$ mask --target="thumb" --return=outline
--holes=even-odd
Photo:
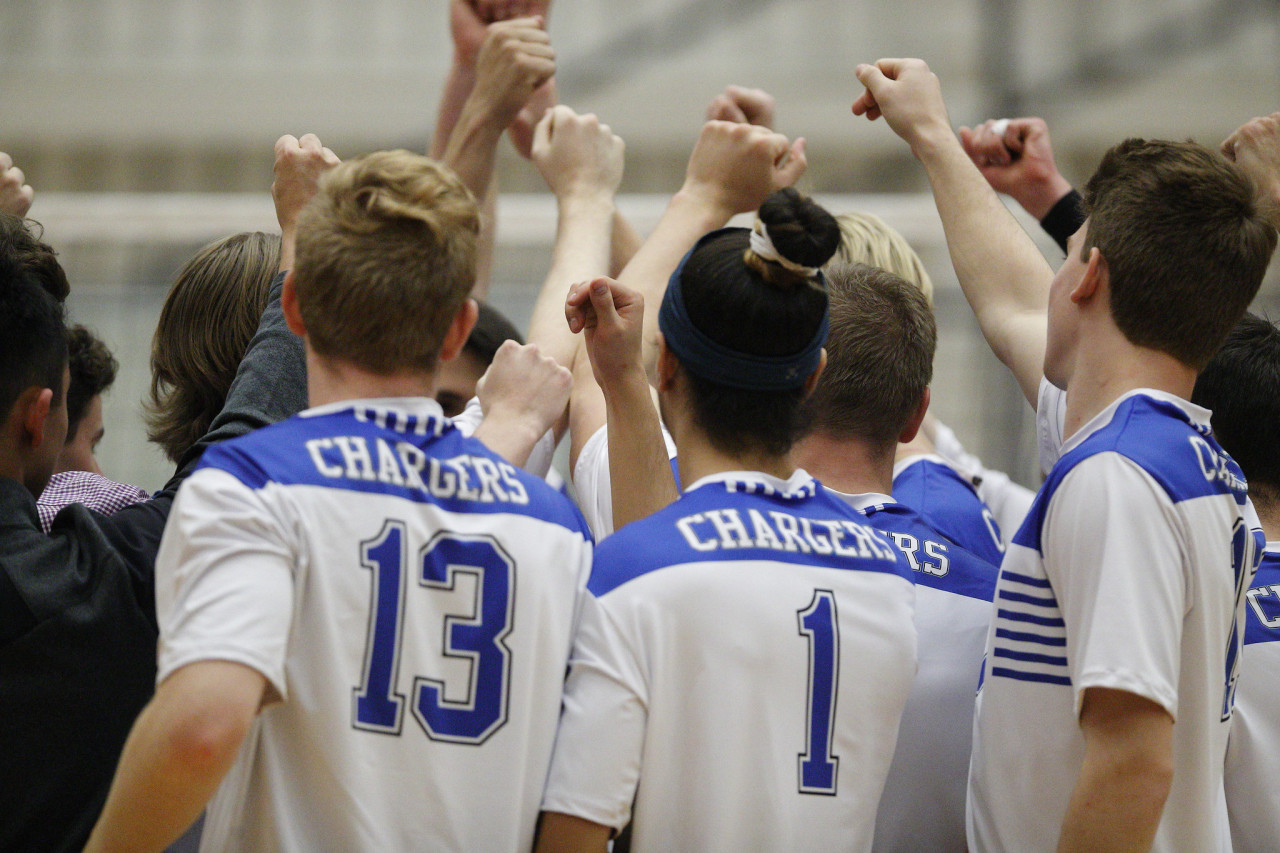
[[[782,165],[778,167],[775,173],[775,182],[778,187],[785,187],[790,186],[797,182],[807,169],[807,160],[805,152],[806,140],[802,137],[795,140],[788,153],[787,157]]]
[[[865,64],[859,64],[855,70],[855,75],[860,83],[875,94],[877,90],[883,87],[889,80],[877,65]]]
[[[534,130],[533,139],[531,150],[532,155],[536,157],[544,155],[550,147],[555,114],[555,110],[548,110],[537,124]]]

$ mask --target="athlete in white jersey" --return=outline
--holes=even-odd
[[[858,513],[795,466],[787,454],[801,422],[799,404],[818,377],[826,328],[826,297],[816,268],[834,251],[838,230],[829,215],[788,189],[768,198],[754,232],[726,228],[703,237],[672,276],[660,314],[659,395],[677,446],[681,480],[691,485],[675,503],[620,530],[601,543],[583,611],[547,793],[540,850],[603,850],[610,834],[631,823],[633,850],[870,849],[874,818],[914,666],[913,587],[906,559]],[[587,288],[593,311],[612,313],[623,290],[601,279]],[[615,323],[601,320],[587,351],[602,375],[617,365],[600,340]],[[637,333],[631,366],[640,361]]]
[[[882,853],[924,850],[961,853],[965,850],[965,794],[972,736],[973,700],[988,627],[997,568],[943,534],[918,512],[885,494],[894,482],[895,450],[913,441],[927,410],[937,332],[931,308],[919,291],[900,277],[862,264],[831,264],[825,271],[833,321],[827,343],[828,365],[805,407],[811,429],[796,447],[796,460],[868,517],[866,522],[889,537],[904,555],[916,581],[915,623],[918,634],[918,667],[904,711],[891,767],[877,813],[873,850]]]
[[[854,105],[854,113],[881,116],[909,143],[929,174],[959,281],[987,339],[1033,401],[1042,376],[1069,393],[1064,423],[1068,449],[1040,494],[1003,563],[976,720],[969,803],[969,845],[972,850],[1216,849],[1223,835],[1217,807],[1231,697],[1240,600],[1256,541],[1245,518],[1244,484],[1237,467],[1207,438],[1207,417],[1188,403],[1197,371],[1207,363],[1257,291],[1276,241],[1245,174],[1216,153],[1192,144],[1129,140],[1108,151],[1086,190],[1087,223],[1071,239],[1067,259],[1055,277],[956,140],[934,75],[919,60],[883,60],[856,70],[867,90]]]
[[[202,843],[203,850],[518,850],[530,848],[559,710],[561,686],[590,560],[590,535],[568,500],[454,428],[431,397],[435,365],[460,351],[477,311],[466,295],[474,275],[475,202],[455,177],[433,161],[404,151],[379,153],[332,168],[300,219],[296,269],[286,278],[285,317],[306,342],[311,410],[208,455],[179,497],[158,558],[159,688],[133,731],[95,839],[104,848],[159,849],[210,800]],[[527,434],[541,434],[568,398],[568,372],[547,362],[548,370],[565,381]],[[299,143],[286,137],[282,156]]]

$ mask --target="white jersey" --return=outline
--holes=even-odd
[[[452,428],[433,399],[356,400],[322,407],[210,449],[179,493],[157,560],[157,608],[160,626],[159,679],[200,660],[230,660],[252,667],[267,678],[270,702],[260,713],[235,762],[209,806],[202,843],[204,851],[529,850],[551,752],[572,635],[590,564],[591,543],[582,520],[566,499]]]
[[[620,829],[628,823],[634,799],[632,850],[869,850],[877,803],[890,764],[899,720],[914,672],[913,583],[905,558],[857,512],[799,470],[787,481],[757,473],[732,472],[703,478],[663,511],[629,525],[600,543],[575,648],[544,808]]]
[[[874,853],[965,853],[965,800],[972,739],[973,701],[992,612],[991,602],[998,568],[949,540],[916,511],[884,494],[841,495],[867,516],[868,524],[889,536],[907,560],[916,581],[915,625],[918,633],[918,668],[902,717],[896,748],[876,817]]]
[[[1260,567],[1247,593],[1246,625],[1239,684],[1227,756],[1225,781],[1232,840],[1235,853],[1273,853],[1280,842],[1280,719],[1280,615],[1280,542],[1269,542]]]
[[[1239,648],[1244,585],[1255,568],[1260,544],[1247,518],[1244,480],[1239,469],[1209,435],[1208,412],[1165,392],[1143,390],[1122,396],[1070,438],[1002,563],[976,712],[969,792],[969,840],[972,851],[1054,851],[1085,751],[1078,721],[1084,691],[1092,686],[1123,690],[1152,700],[1173,717],[1173,780],[1153,846],[1153,851],[1216,850],[1221,846],[1220,794]]]
[[[608,452],[609,448],[607,426],[602,426],[589,438],[580,451],[572,476],[580,508],[595,539],[599,541],[614,532],[610,473]],[[662,425],[662,433],[678,488],[680,479],[674,468],[676,453],[674,442],[666,427]]]

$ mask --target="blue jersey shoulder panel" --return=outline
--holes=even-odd
[[[459,512],[516,513],[554,523],[590,538],[586,524],[571,502],[541,479],[515,467],[475,439],[466,437],[447,420],[431,416],[420,418],[393,411],[355,406],[312,416],[297,416],[211,447],[204,454],[196,470],[211,468],[229,473],[251,489],[261,489],[268,484],[316,486],[363,493],[386,494]]]
[[[1169,402],[1138,394],[1124,399],[1114,412],[1111,420],[1061,457],[1042,486],[1013,542],[1039,551],[1043,522],[1050,500],[1071,470],[1092,456],[1114,451],[1142,468],[1166,493],[1173,503],[1215,495],[1231,495],[1242,507],[1247,497],[1247,487],[1242,471],[1212,436],[1190,421],[1182,409]]]
[[[764,561],[818,566],[825,568],[892,573],[912,583],[914,574],[888,537],[871,527],[865,517],[815,482],[801,495],[785,495],[736,490],[724,482],[711,482],[683,494],[678,500],[651,516],[628,525],[603,540],[596,549],[588,590],[598,597],[604,595],[630,581],[666,567],[699,562]]]
[[[1280,642],[1280,553],[1266,551],[1247,593],[1245,644],[1268,642]]]
[[[950,466],[930,459],[920,459],[907,466],[893,479],[893,498],[916,510],[927,522],[952,540],[988,562],[998,564],[1003,557],[999,543],[1001,533],[989,509],[979,496],[972,485]]]
[[[917,584],[988,602],[993,599],[998,571],[997,566],[949,538],[912,507],[898,503],[869,506],[863,510],[870,525],[888,535],[907,558]]]

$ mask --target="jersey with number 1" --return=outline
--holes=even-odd
[[[1210,436],[1207,411],[1164,392],[1141,389],[1119,398],[1069,438],[1001,566],[976,712],[969,784],[968,828],[971,851],[1054,851],[1085,754],[1079,719],[1085,689],[1098,686],[1139,695],[1164,709],[1172,718],[1173,779],[1152,848],[1157,851],[1217,850],[1224,835],[1220,811],[1222,776],[1241,645],[1243,594],[1261,551],[1261,535],[1251,526],[1241,470]]]
[[[590,565],[591,540],[576,509],[537,478],[518,470],[452,426],[432,399],[359,400],[321,407],[209,450],[178,496],[157,561],[160,678],[200,660],[232,660],[259,671],[269,683],[269,698],[207,811],[202,850],[526,850],[530,847],[554,737],[572,633]]]
[[[899,721],[915,668],[912,571],[890,541],[843,500],[829,493],[802,470],[785,480],[747,471],[703,477],[664,510],[619,530],[599,545],[582,614],[544,807],[620,830],[633,812],[633,850],[869,850],[876,809],[894,749]]]

